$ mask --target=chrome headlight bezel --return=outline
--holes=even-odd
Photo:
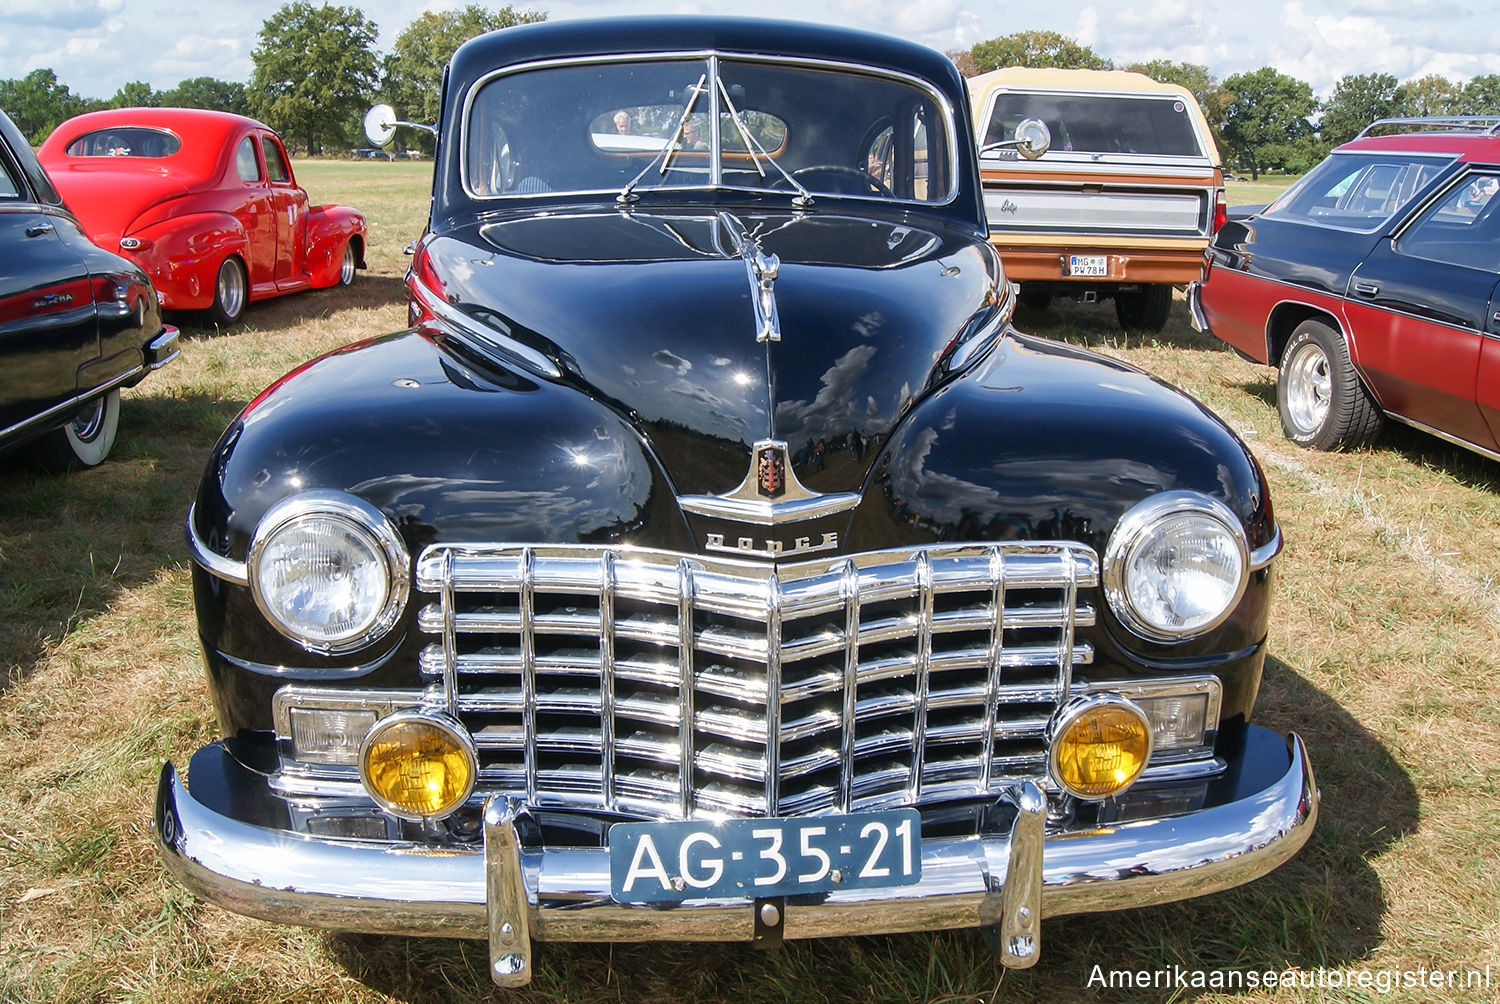
[[[363,649],[388,634],[403,614],[410,594],[410,558],[402,537],[384,514],[365,500],[339,491],[311,491],[283,499],[266,511],[255,528],[246,554],[246,579],[258,609],[278,632],[314,655],[339,655]],[[312,521],[332,521],[367,548],[370,556],[382,564],[386,583],[384,598],[371,614],[361,619],[357,627],[342,633],[315,635],[303,630],[270,600],[263,584],[262,564],[273,541],[287,530]]]
[[[1199,637],[1222,624],[1236,608],[1248,584],[1251,565],[1248,542],[1241,521],[1222,501],[1196,491],[1170,491],[1151,496],[1134,506],[1121,518],[1110,538],[1101,562],[1101,584],[1108,602],[1119,621],[1132,632],[1149,641],[1173,643]],[[1181,627],[1155,622],[1133,602],[1127,578],[1131,560],[1142,546],[1153,542],[1163,531],[1184,519],[1208,520],[1210,526],[1221,530],[1232,546],[1238,562],[1238,578],[1222,607],[1214,615]]]

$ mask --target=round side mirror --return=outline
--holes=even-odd
[[[393,107],[387,104],[379,104],[370,108],[364,117],[363,126],[365,135],[376,147],[384,147],[390,143],[394,135],[397,121]]]
[[[1029,160],[1039,159],[1050,149],[1051,137],[1049,128],[1043,120],[1034,117],[1023,119],[1018,125],[1015,132],[1016,147],[1022,157]]]

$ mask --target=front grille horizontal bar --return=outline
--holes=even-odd
[[[432,640],[419,653],[428,704],[455,712],[475,736],[484,790],[523,792],[532,803],[674,819],[712,811],[749,815],[841,811],[981,796],[1045,770],[1044,732],[1068,690],[1074,668],[1091,663],[1094,651],[1074,633],[1096,621],[1084,592],[1098,586],[1098,561],[1091,549],[1075,543],[1018,542],[905,548],[778,565],[624,547],[483,545],[429,547],[418,560],[417,588],[430,599],[418,612],[418,628]]]

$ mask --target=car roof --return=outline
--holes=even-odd
[[[52,131],[37,152],[44,165],[86,162],[97,165],[101,157],[70,157],[65,150],[80,136],[113,128],[150,128],[168,130],[182,140],[181,148],[170,156],[149,158],[148,165],[158,169],[164,166],[202,176],[213,175],[224,161],[227,145],[246,129],[272,130],[257,120],[236,114],[212,110],[168,107],[131,107],[86,113],[67,120]],[[141,159],[122,158],[109,166],[114,169],[128,170],[142,166]]]
[[[1463,160],[1491,161],[1500,159],[1500,137],[1482,132],[1433,130],[1429,131],[1362,136],[1336,148],[1340,152],[1368,151],[1429,153],[1456,156]]]

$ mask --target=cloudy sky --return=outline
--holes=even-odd
[[[1403,80],[1435,72],[1460,82],[1476,74],[1500,72],[1500,0],[1272,0],[1260,3],[1228,0],[1056,0],[1043,3],[1008,0],[761,0],[753,5],[727,0],[519,0],[514,6],[544,10],[552,19],[686,11],[757,14],[845,25],[897,34],[943,50],[966,48],[979,41],[1021,30],[1053,30],[1072,37],[1119,63],[1161,58],[1204,64],[1219,78],[1268,65],[1307,82],[1323,97],[1345,73],[1388,72]],[[219,0],[202,6],[173,0],[0,0],[0,78],[18,78],[39,67],[51,67],[74,94],[106,98],[128,81],[143,80],[162,90],[195,75],[245,81],[251,73],[251,55],[261,23],[280,6],[279,0]],[[421,10],[463,7],[463,0],[343,0],[358,5],[379,26],[382,51]]]

